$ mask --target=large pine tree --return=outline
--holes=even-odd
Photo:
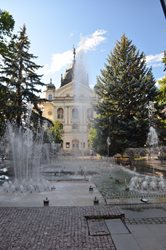
[[[19,126],[22,124],[22,120],[26,117],[27,109],[27,103],[30,102],[34,105],[34,109],[41,114],[37,104],[40,98],[38,94],[41,92],[41,86],[45,85],[41,81],[41,76],[36,73],[41,66],[37,65],[33,60],[37,57],[30,53],[29,52],[30,46],[30,42],[26,33],[26,29],[25,24],[18,34],[13,36],[8,47],[8,51],[3,55],[3,66],[1,70],[1,75],[0,80],[3,85],[7,87],[10,93],[9,95],[8,104],[10,107],[10,112],[11,116],[9,120],[15,119],[17,126]]]
[[[12,16],[6,11],[4,11],[0,10],[0,70],[2,66],[2,59],[4,55],[8,50],[8,44],[12,35],[12,33],[14,26],[14,20]],[[2,135],[4,133],[5,129],[5,122],[8,118],[10,115],[10,108],[8,105],[9,92],[7,86],[4,86],[2,82],[0,80],[0,135]]]
[[[111,145],[110,152],[113,154],[117,152],[121,152],[128,147],[139,147],[145,144],[149,125],[148,118],[148,112],[147,107],[149,101],[153,101],[156,95],[156,90],[155,81],[151,69],[146,67],[146,63],[144,54],[139,52],[136,47],[124,34],[119,42],[118,40],[112,53],[108,57],[107,62],[103,70],[101,70],[101,75],[97,77],[97,82],[95,89],[98,96],[98,103],[96,108],[98,115],[96,121],[97,136],[96,141],[100,140],[101,144],[97,144],[97,151],[104,153],[107,153],[107,137],[109,136],[111,140]]]

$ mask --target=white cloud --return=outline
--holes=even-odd
[[[164,53],[158,53],[160,54],[150,55],[146,56],[146,61],[148,65],[155,67],[161,67],[162,65],[162,58],[164,57]]]
[[[56,53],[52,55],[51,61],[50,65],[47,64],[43,67],[42,72],[43,75],[48,76],[55,73],[60,71],[63,67],[68,66],[71,62],[72,64],[73,57],[73,53],[72,49],[61,53]],[[93,50],[103,42],[106,38],[105,36],[106,32],[105,30],[97,30],[89,36],[81,37],[78,47],[76,49],[76,53],[85,52],[92,50]]]
[[[82,51],[86,52],[90,50],[93,50],[107,38],[105,36],[106,32],[105,30],[98,30],[94,32],[94,33],[87,37],[82,37],[79,43],[79,46],[77,50],[78,52]]]
[[[71,63],[73,56],[72,50],[69,50],[62,53],[59,53],[53,54],[51,59],[51,63],[49,66],[48,64],[44,65],[43,70],[43,74],[46,75],[52,74],[57,72],[65,66],[70,63]]]

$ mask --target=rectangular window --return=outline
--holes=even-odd
[[[70,148],[70,142],[66,142],[66,148]]]

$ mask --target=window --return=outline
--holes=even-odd
[[[58,108],[57,113],[57,118],[59,119],[63,119],[63,116],[64,112],[62,108]]]
[[[72,111],[72,119],[75,120],[79,119],[79,113],[77,108],[73,108]]]
[[[52,98],[52,94],[49,94],[48,96],[48,100],[50,100],[51,102]]]
[[[78,149],[79,147],[79,141],[78,140],[74,140],[73,139],[72,144],[73,149]]]
[[[87,111],[87,117],[89,120],[93,119],[93,109],[91,108],[90,107]]]
[[[70,148],[70,142],[66,142],[66,148]]]

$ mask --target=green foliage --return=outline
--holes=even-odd
[[[159,86],[158,90],[158,94],[156,98],[156,105],[158,112],[158,119],[156,123],[156,126],[158,131],[160,144],[166,145],[166,76],[165,76],[159,81],[158,82]]]
[[[166,51],[164,51],[163,64],[164,62],[164,70],[166,70]]]
[[[97,83],[95,87],[96,92],[99,98],[96,108],[99,117],[96,119],[97,139],[95,140],[101,140],[98,146],[98,151],[107,152],[107,145],[106,140],[109,135],[111,142],[110,152],[113,154],[119,152],[119,153],[123,152],[126,147],[137,147],[145,145],[148,128],[148,113],[147,106],[149,101],[153,101],[156,95],[155,81],[153,77],[151,69],[147,68],[144,54],[139,52],[129,39],[124,34],[119,42],[118,41],[112,53],[108,57],[105,67],[101,70],[101,74],[97,79]]]
[[[57,120],[53,122],[53,126],[49,129],[49,134],[52,135],[53,139],[54,137],[54,142],[57,143],[61,143],[62,141],[63,130],[63,126],[61,122]]]
[[[14,22],[15,24],[13,17],[6,11],[1,11],[0,9],[0,52],[1,58],[3,57],[4,53],[6,53],[8,49],[8,45],[14,26]],[[0,80],[0,136],[3,135],[3,134],[5,130],[5,123],[7,119],[11,117],[11,112],[13,111],[11,106],[11,102],[9,100],[12,95],[8,89],[7,86],[3,86],[3,85]],[[0,66],[1,68],[2,63],[0,60]]]
[[[12,16],[9,12],[5,11],[0,11],[0,35],[3,34],[8,34],[13,30],[15,22]]]
[[[160,104],[166,105],[166,76],[165,76],[160,80],[158,81],[159,87],[158,93],[157,100]]]
[[[27,103],[30,102],[34,105],[34,109],[40,116],[41,112],[37,105],[40,99],[37,94],[41,92],[40,87],[44,85],[40,80],[41,76],[35,72],[42,66],[35,64],[33,60],[37,57],[30,53],[29,54],[30,44],[27,34],[26,36],[26,28],[24,25],[18,34],[13,36],[8,46],[8,50],[3,55],[3,64],[0,73],[1,73],[0,80],[1,84],[6,87],[9,94],[7,105],[13,108],[12,109],[10,120],[15,120],[18,126],[22,125],[22,120],[26,119],[27,107]]]
[[[97,136],[97,132],[95,128],[91,127],[89,133],[88,139],[89,145],[91,148],[95,147],[95,144],[94,144],[96,136]]]
[[[7,51],[8,41],[7,43],[7,38],[11,36],[11,33],[14,27],[15,22],[12,16],[12,15],[8,14],[10,13],[6,11],[1,11],[0,9],[0,53],[1,55],[5,52]]]

